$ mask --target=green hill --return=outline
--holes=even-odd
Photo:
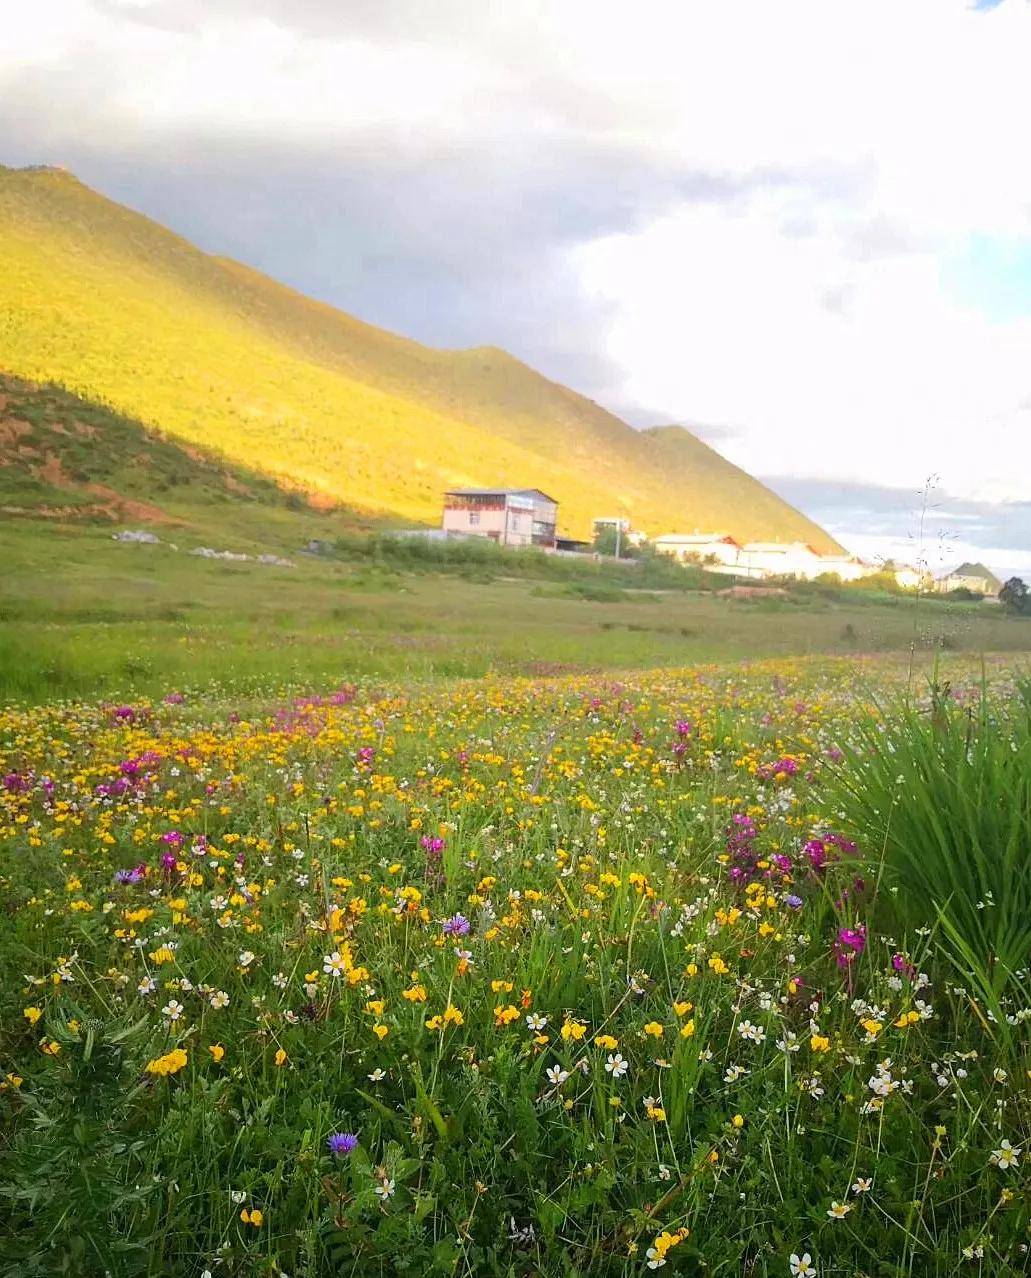
[[[216,540],[220,543],[295,546],[312,537],[325,537],[340,531],[344,523],[312,509],[305,495],[276,483],[270,476],[233,464],[207,450],[166,437],[104,406],[93,404],[56,386],[34,384],[0,372],[0,521],[21,517],[65,523],[130,524],[155,527],[166,539]]]
[[[215,458],[306,491],[314,504],[345,506],[359,518],[437,524],[443,488],[506,484],[543,487],[559,500],[562,531],[586,537],[594,515],[624,514],[650,534],[694,528],[725,529],[744,539],[806,540],[827,551],[839,548],[825,532],[679,426],[639,432],[581,395],[550,381],[498,348],[440,351],[385,332],[291,290],[238,263],[208,255],[154,222],[100,196],[60,169],[0,170],[0,368],[21,378],[59,384],[93,404],[103,405]]]

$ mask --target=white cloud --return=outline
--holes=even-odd
[[[824,210],[805,235],[787,229],[795,196],[755,195],[731,217],[722,208],[688,207],[634,235],[607,237],[574,251],[583,283],[614,306],[608,351],[625,370],[628,399],[656,406],[677,419],[719,425],[735,432],[719,440],[722,450],[753,471],[912,485],[937,472],[950,493],[992,500],[1025,497],[1031,465],[1030,360],[1031,320],[1001,324],[957,305],[941,289],[941,258],[933,242],[907,254],[861,260],[849,251],[854,211]]]
[[[933,470],[952,493],[994,500],[1025,497],[1031,466],[1031,295],[1026,319],[1003,321],[963,307],[943,285],[943,269],[971,236],[1031,235],[1031,170],[1021,158],[1031,111],[1031,80],[1024,71],[1031,46],[1031,6],[1012,0],[988,16],[947,1],[905,4],[874,2],[859,6],[730,4],[684,20],[709,59],[685,70],[677,133],[684,161],[746,176],[762,168],[780,170],[789,180],[745,195],[732,207],[687,205],[633,234],[603,237],[572,252],[585,286],[614,309],[608,353],[624,370],[627,397],[678,419],[732,429],[719,446],[751,470],[916,485]]]
[[[941,577],[964,562],[984,563],[1001,581],[1013,576],[1029,577],[1029,552],[1002,547],[995,547],[969,541],[957,536],[943,537],[921,541],[914,537],[895,537],[883,534],[853,533],[848,536],[848,548],[870,563],[881,564],[890,561],[897,564],[918,565],[933,576]]]
[[[324,0],[53,0],[46,5],[13,6],[0,47],[0,92],[26,95],[55,160],[69,138],[110,147],[183,135],[317,144],[347,162],[357,146],[405,154],[430,171],[442,153],[483,158],[481,170],[518,183],[536,147],[583,167],[599,156],[632,155],[639,163],[612,172],[658,176],[662,191],[612,189],[613,207],[627,210],[622,233],[599,232],[593,204],[566,259],[575,281],[607,318],[607,352],[618,373],[604,388],[617,402],[646,406],[665,418],[720,428],[719,446],[754,473],[824,476],[916,487],[933,470],[959,498],[1025,498],[1031,453],[1031,316],[1005,320],[963,307],[942,280],[948,264],[974,234],[991,239],[1031,236],[1031,166],[1025,161],[1031,105],[1031,3],[1006,0],[989,14],[975,13],[967,0],[721,0],[715,4],[674,0],[519,0],[485,7],[479,0],[342,5]],[[539,323],[561,329],[563,315],[541,314]]]

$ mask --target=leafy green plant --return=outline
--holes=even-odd
[[[889,889],[892,908],[904,925],[937,927],[938,942],[1001,1025],[1006,1025],[1002,1007],[1005,995],[1028,990],[1027,967],[1031,946],[1031,716],[1024,705],[991,699],[983,686],[969,700],[956,695],[949,684],[934,680],[927,700],[920,704],[908,697],[880,705],[858,718],[832,785],[832,797]]]

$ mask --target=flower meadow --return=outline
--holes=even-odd
[[[1031,1269],[1029,1009],[1019,971],[989,1007],[939,940],[940,919],[891,887],[884,852],[848,805],[856,724],[876,725],[907,675],[889,664],[799,660],[635,674],[341,689],[303,696],[270,689],[263,698],[171,693],[160,701],[0,710],[0,1273],[16,1275],[635,1275],[1018,1275]],[[992,670],[990,694],[1001,704],[1017,694],[1006,670]],[[960,707],[975,680],[958,679],[947,694]],[[917,690],[913,714],[940,709]]]

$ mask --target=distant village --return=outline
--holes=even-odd
[[[938,578],[917,566],[872,564],[846,554],[823,554],[805,542],[742,542],[722,531],[671,532],[649,539],[633,528],[627,518],[602,516],[594,519],[594,543],[558,536],[557,531],[558,501],[536,488],[462,488],[445,492],[441,529],[408,533],[433,538],[486,538],[502,546],[517,548],[537,547],[556,554],[593,554],[602,539],[609,554],[639,551],[647,544],[658,554],[669,556],[682,563],[698,565],[713,573],[759,581],[837,579],[845,584],[890,571],[899,589],[927,592],[963,590],[989,598],[997,598],[1002,584],[983,564],[965,563]]]

